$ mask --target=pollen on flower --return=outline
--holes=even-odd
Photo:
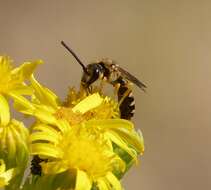
[[[110,155],[106,155],[106,148],[109,148],[99,140],[102,140],[94,134],[90,135],[83,132],[81,133],[83,134],[77,134],[80,136],[76,137],[77,133],[73,134],[70,135],[70,137],[71,141],[69,141],[65,144],[64,148],[68,148],[64,159],[68,159],[68,163],[69,167],[75,167],[83,171],[87,172],[91,176],[92,176],[96,177],[105,175],[106,173],[107,172],[112,170],[112,167],[111,162],[112,158]]]
[[[77,91],[74,87],[70,87],[68,91],[68,93],[66,99],[63,103],[64,106],[67,107],[72,107],[74,106],[79,102],[87,96],[81,91]]]
[[[61,159],[67,169],[77,169],[86,172],[92,179],[96,179],[96,178],[105,176],[108,172],[112,172],[113,168],[117,166],[119,161],[119,167],[122,167],[122,163],[113,152],[112,148],[109,144],[105,139],[103,135],[98,133],[97,131],[90,128],[86,128],[86,126],[82,125],[77,125],[65,134],[58,145],[59,149],[64,153]],[[48,163],[43,163],[42,165],[44,170],[43,171],[47,173],[51,173],[50,168],[46,171],[45,165],[48,165]]]
[[[104,119],[119,118],[120,116],[119,112],[118,103],[113,100],[112,99],[108,97],[104,97],[103,103],[99,106],[91,110],[86,113],[85,114],[86,119],[88,120],[93,118],[96,119]]]
[[[102,119],[119,118],[120,116],[118,103],[113,99],[100,93],[99,92],[99,89],[96,87],[94,87],[91,92],[91,93],[87,95],[87,94],[82,91],[81,90],[77,92],[75,88],[70,88],[66,99],[63,105],[68,108],[72,108],[73,107],[88,96],[97,92],[98,93],[100,94],[103,100],[102,104],[93,109],[91,109],[83,115],[84,120],[97,119]]]
[[[63,119],[67,120],[70,124],[71,125],[75,125],[81,123],[84,119],[83,115],[81,113],[77,112],[76,113],[71,110],[73,109],[65,107],[60,107],[62,108],[58,109],[56,113],[54,114],[57,119]]]

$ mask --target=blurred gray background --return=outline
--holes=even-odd
[[[123,180],[125,189],[142,190],[196,190],[200,189],[207,190],[211,188],[211,169],[210,165],[211,157],[210,145],[211,125],[211,14],[211,1],[207,0],[106,0],[89,0],[85,1],[79,0],[39,0],[35,1],[29,0],[0,0],[0,54],[6,54],[11,56],[17,65],[26,60],[42,59],[46,62],[38,68],[36,75],[39,80],[57,93],[61,98],[65,97],[68,86],[78,85],[81,77],[81,68],[59,43],[65,39],[80,56],[83,61],[87,63],[97,58],[108,57],[115,59],[118,63],[147,84],[148,88],[146,95],[137,88],[133,89],[136,100],[136,114],[134,118],[135,125],[143,131],[146,145],[146,151],[140,165],[133,167]]]

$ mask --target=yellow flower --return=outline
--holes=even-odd
[[[86,187],[87,190],[91,189],[93,183],[96,183],[100,190],[101,188],[101,183],[105,185],[110,189],[108,184],[118,183],[116,189],[120,189],[121,186],[116,177],[111,173],[115,168],[124,172],[125,166],[124,162],[113,152],[113,149],[109,141],[100,133],[93,127],[87,127],[86,124],[76,125],[71,128],[66,121],[58,128],[64,128],[65,124],[66,126],[63,132],[53,129],[50,125],[39,124],[33,127],[35,131],[31,136],[32,145],[31,146],[31,150],[32,154],[41,156],[42,157],[48,158],[48,162],[42,162],[42,170],[44,174],[55,174],[69,170],[68,171],[73,174],[69,175],[75,174],[75,189],[77,190],[82,189]]]
[[[25,99],[17,100],[16,105],[17,109],[23,113],[34,116],[41,122],[47,124],[58,126],[59,121],[62,120],[68,121],[70,125],[74,125],[82,123],[87,121],[87,125],[95,126],[97,128],[101,129],[100,132],[117,145],[122,148],[130,155],[135,159],[137,157],[137,153],[144,153],[144,144],[142,134],[135,131],[132,122],[125,120],[119,118],[117,103],[113,100],[108,97],[100,95],[96,93],[84,97],[79,95],[74,91],[70,92],[77,98],[72,100],[72,107],[64,107],[58,97],[51,91],[48,88],[44,87],[37,82],[33,76],[31,78],[31,84],[34,91],[34,96],[32,102],[29,102]]]
[[[11,91],[14,92],[21,94],[27,94],[29,93],[29,89],[28,88],[25,84],[24,81],[29,78],[36,67],[37,65],[42,63],[42,61],[28,62],[23,63],[22,65],[16,68],[13,68],[12,64],[12,60],[8,57],[4,56],[0,56],[0,93],[3,94],[7,94],[11,92]]]
[[[0,124],[2,125],[6,125],[8,124],[10,120],[9,111],[9,107],[7,102],[7,98],[8,96],[13,98],[14,99],[18,98],[21,99],[21,95],[25,95],[32,94],[32,92],[31,88],[27,86],[24,82],[25,80],[29,79],[36,66],[41,63],[41,61],[31,62],[26,62],[24,63],[20,66],[16,68],[13,68],[12,64],[12,60],[8,57],[4,56],[0,56]]]
[[[48,161],[41,164],[44,175],[56,175],[59,173],[66,172],[75,179],[73,187],[77,190],[90,189],[96,185],[100,190],[121,189],[121,185],[117,177],[121,177],[128,167],[137,160],[137,156],[143,153],[144,149],[144,144],[142,134],[135,131],[132,122],[120,118],[119,112],[118,103],[106,96],[102,95],[97,92],[89,95],[85,95],[71,91],[72,98],[69,98],[68,103],[63,104],[53,92],[39,84],[32,75],[30,82],[34,93],[31,103],[25,99],[16,99],[16,108],[23,113],[33,116],[37,119],[32,128],[32,133],[30,137],[31,151],[32,155],[38,155],[42,158]],[[127,155],[127,159],[124,159],[125,155]]]
[[[24,95],[31,95],[34,91],[24,82],[29,79],[38,64],[42,63],[41,61],[29,62],[23,63],[20,67],[13,68],[12,61],[9,57],[5,56],[0,56],[0,159],[4,159],[5,166],[1,160],[2,173],[0,176],[0,184],[7,184],[13,172],[12,168],[16,167],[16,172],[17,174],[8,188],[17,189],[21,183],[28,160],[29,155],[28,144],[28,129],[24,125],[24,124],[14,119],[10,119],[10,111],[8,102],[10,97],[14,100],[25,100]],[[6,165],[7,168],[3,169]],[[5,172],[4,170],[9,170]]]
[[[118,103],[111,98],[107,96],[103,96],[101,93],[101,97],[103,97],[103,100],[101,104],[95,108],[94,109],[90,109],[88,113],[86,113],[87,120],[88,119],[92,118],[99,119],[118,118],[120,117],[119,109],[118,107]],[[86,98],[86,94],[80,91],[78,93],[75,88],[70,88],[66,99],[64,103],[64,106],[69,108],[73,108],[75,106],[85,98]],[[92,94],[97,93],[99,93],[100,90],[96,87],[95,87],[92,93]]]

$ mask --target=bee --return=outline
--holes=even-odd
[[[69,47],[62,41],[61,43],[74,57],[82,67],[83,71],[83,74],[81,80],[81,86],[88,91],[90,91],[91,85],[95,82],[99,80],[104,81],[110,84],[115,88],[117,92],[117,96],[119,104],[120,114],[122,119],[126,119],[129,120],[133,117],[135,109],[135,103],[134,98],[132,94],[132,85],[134,84],[136,85],[145,92],[146,86],[146,85],[139,80],[134,76],[122,68],[112,60],[108,59],[103,59],[97,62],[91,63],[86,66],[85,66],[71,48]]]

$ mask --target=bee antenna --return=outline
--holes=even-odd
[[[85,73],[86,72],[88,75],[89,73],[87,71],[86,67],[75,53],[64,41],[61,41],[61,43],[72,55],[82,67]]]

